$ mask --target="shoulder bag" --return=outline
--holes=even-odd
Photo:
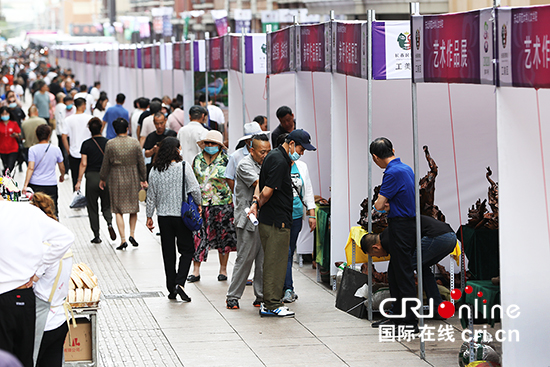
[[[197,205],[194,200],[191,194],[187,195],[186,194],[185,166],[186,162],[184,160],[182,163],[183,180],[182,185],[182,195],[181,216],[184,223],[189,230],[194,231],[198,231],[202,227],[203,221]]]

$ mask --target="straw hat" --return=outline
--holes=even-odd
[[[221,149],[227,150],[227,147],[224,145],[223,140],[223,136],[220,131],[214,130],[210,130],[204,135],[203,139],[197,142],[197,145],[202,149],[204,149],[205,145],[206,142],[210,142],[218,144],[223,148]]]
[[[253,122],[246,123],[244,126],[244,133],[245,135],[239,139],[239,142],[248,139],[252,138],[254,135],[261,134],[268,134],[271,132],[269,131],[263,131],[260,126],[256,121],[251,121]]]

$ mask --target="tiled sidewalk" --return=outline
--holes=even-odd
[[[103,292],[98,319],[99,331],[99,366],[106,366],[362,366],[456,366],[460,343],[436,342],[427,345],[427,362],[418,358],[419,342],[401,343],[379,343],[378,329],[373,329],[368,321],[355,318],[335,308],[335,294],[323,284],[317,283],[315,271],[308,265],[301,268],[294,264],[294,281],[299,300],[289,306],[296,314],[296,318],[287,319],[259,318],[258,309],[251,305],[254,298],[252,287],[246,287],[239,310],[225,309],[225,299],[228,283],[217,281],[219,263],[213,251],[209,262],[201,266],[201,281],[186,285],[186,291],[192,299],[191,304],[167,300],[159,238],[145,228],[144,205],[140,213],[135,238],[141,245],[137,248],[130,247],[125,251],[114,251],[119,242],[111,243],[105,224],[101,219],[103,244],[94,245],[89,242],[92,236],[85,210],[75,211],[68,208],[72,193],[70,179],[60,186],[60,221],[75,232],[76,242],[73,247],[76,262],[86,262],[97,275]],[[231,254],[228,271],[231,276],[235,254]],[[24,173],[18,173],[16,177],[22,183]]]

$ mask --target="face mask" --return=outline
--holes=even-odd
[[[164,113],[164,116],[167,117],[168,115],[168,113]]]
[[[10,117],[9,115],[2,115],[1,118],[2,121],[8,121]]]
[[[73,104],[70,104],[66,106],[67,111],[68,110],[71,110],[73,108]]]
[[[15,108],[17,105],[18,104],[14,102],[12,103],[11,103],[7,106],[10,108]]]
[[[289,156],[292,161],[296,161],[300,159],[300,154],[299,154],[295,151],[294,153],[290,153],[290,150],[289,152]]]
[[[212,155],[218,153],[219,149],[219,147],[217,146],[212,146],[214,147],[209,146],[205,146],[204,151],[209,154]]]

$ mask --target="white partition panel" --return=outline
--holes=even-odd
[[[156,71],[153,69],[145,69],[144,71],[145,85],[145,97],[149,98],[150,99],[154,97],[158,97],[160,98],[156,87],[158,79],[157,80]]]
[[[499,190],[500,232],[501,303],[504,311],[516,307],[520,309],[510,314],[504,312],[502,326],[507,340],[503,342],[503,366],[548,366],[548,357],[544,352],[550,344],[550,318],[546,316],[550,305],[550,296],[545,285],[538,287],[539,281],[547,278],[547,268],[550,261],[550,225],[548,195],[550,191],[550,106],[546,102],[550,97],[550,90],[539,90],[538,95],[540,103],[540,121],[537,106],[537,92],[532,89],[500,88],[497,93],[497,113],[500,177]],[[515,331],[519,333],[519,342],[508,337]]]
[[[366,162],[368,151],[368,142],[366,117],[367,113],[367,101],[366,97],[367,81],[360,79],[343,75],[334,74],[334,103],[332,131],[332,175],[331,198],[331,275],[335,275],[337,269],[334,265],[334,261],[345,261],[345,254],[344,249],[349,233],[350,227],[355,225],[359,219],[360,209],[360,204],[367,194],[367,175]]]
[[[280,124],[276,116],[276,112],[278,108],[285,105],[291,108],[294,113],[296,110],[295,85],[295,73],[288,73],[286,74],[270,75],[270,114],[268,117],[268,124],[269,130],[273,130]],[[300,127],[300,122],[297,120],[297,126]]]
[[[245,74],[245,87],[246,109],[245,118],[243,121],[243,108],[242,101],[243,97],[242,78],[242,73],[233,70],[229,70],[228,75],[229,101],[228,135],[229,143],[229,152],[233,153],[238,141],[243,135],[243,124],[252,121],[256,115],[266,115],[265,84],[265,74]]]
[[[185,120],[186,125],[189,121],[189,116],[188,111],[195,103],[194,87],[193,72],[186,69],[183,73],[183,96],[184,100]]]

